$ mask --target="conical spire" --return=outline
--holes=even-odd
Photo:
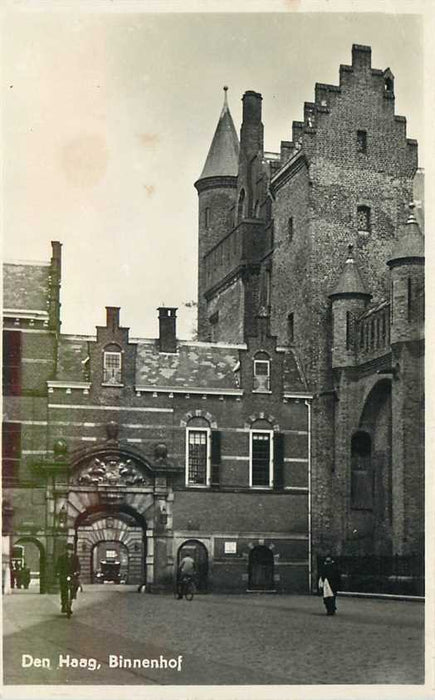
[[[238,170],[239,142],[227,101],[227,85],[224,89],[225,96],[224,103],[218,123],[207,157],[203,170],[199,179],[220,176],[237,176]]]
[[[336,286],[329,296],[331,297],[342,296],[363,296],[368,297],[372,296],[367,291],[364,284],[358,267],[353,255],[353,246],[349,244],[347,259],[338,279]]]
[[[409,203],[409,214],[407,222],[399,227],[398,236],[391,257],[387,262],[388,266],[393,266],[403,260],[419,258],[424,259],[424,239],[421,233],[420,228],[414,214],[415,203]]]

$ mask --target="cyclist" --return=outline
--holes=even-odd
[[[78,556],[74,552],[74,545],[69,542],[66,546],[65,552],[58,557],[56,564],[56,574],[59,578],[61,601],[61,611],[64,613],[68,612],[68,577],[72,577],[73,582],[72,597],[75,598],[76,596],[78,585],[78,577],[80,573],[80,564]]]
[[[177,598],[182,599],[186,582],[189,580],[193,580],[196,572],[196,568],[194,559],[190,555],[186,555],[181,561],[178,568],[177,575]]]

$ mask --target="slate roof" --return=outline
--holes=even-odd
[[[3,305],[4,309],[41,311],[48,312],[48,298],[50,266],[45,264],[4,263],[3,268]]]
[[[421,232],[413,211],[411,210],[407,223],[399,227],[397,240],[394,246],[392,254],[389,262],[400,259],[415,258],[424,258],[424,239]]]
[[[136,374],[136,386],[142,386],[196,388],[223,389],[237,389],[234,370],[239,360],[239,355],[237,346],[220,346],[216,344],[178,342],[178,353],[159,353],[156,341],[147,342],[139,341],[137,347]]]
[[[239,142],[230,111],[225,96],[225,101],[207,157],[204,167],[199,179],[220,176],[237,176],[238,172]]]
[[[359,295],[370,296],[364,284],[357,264],[353,255],[353,246],[348,246],[348,255],[337,282],[330,296],[349,295]]]
[[[177,353],[160,353],[157,340],[134,339],[137,349],[135,386],[159,389],[172,389],[235,390],[239,388],[237,383],[238,373],[234,371],[239,364],[239,351],[247,348],[244,346],[178,341]],[[58,364],[57,381],[86,381],[85,362],[88,355],[88,342],[96,339],[91,336],[82,336],[62,335],[60,338]],[[306,388],[301,377],[293,352],[290,350],[284,357],[284,392],[304,392]]]
[[[58,367],[57,378],[58,381],[85,381],[85,366],[82,362],[88,357],[88,341],[96,339],[85,336],[77,336],[61,335],[59,341]]]

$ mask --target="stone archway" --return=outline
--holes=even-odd
[[[135,521],[136,527],[141,528],[141,546],[135,554],[141,557],[142,577],[141,585],[146,582],[148,590],[165,587],[172,573],[173,563],[168,538],[173,536],[172,527],[173,520],[172,511],[173,499],[171,476],[181,470],[168,462],[166,446],[160,443],[155,446],[154,459],[152,464],[137,450],[111,436],[107,441],[69,455],[64,452],[53,473],[54,477],[47,484],[47,505],[48,521],[53,532],[49,560],[54,562],[64,546],[66,540],[79,545],[80,557],[82,542],[78,540],[79,529],[91,525],[97,514],[99,519],[111,517],[126,521],[130,515]],[[89,559],[84,565],[90,578]],[[55,586],[54,572],[50,570],[51,580]]]
[[[106,543],[113,543],[117,551],[122,546],[127,551],[128,565],[128,577],[126,583],[138,585],[146,583],[146,555],[147,551],[146,524],[140,515],[132,512],[127,506],[115,508],[111,506],[103,510],[96,508],[87,510],[77,518],[75,529],[76,550],[81,564],[81,577],[83,583],[96,583],[96,575],[101,563],[95,562],[96,548]]]
[[[35,546],[39,552],[39,593],[46,593],[46,554],[44,545],[36,537],[30,536],[20,536],[14,541],[14,545],[22,545],[31,544]]]
[[[392,387],[390,379],[382,379],[375,383],[366,397],[361,412],[358,427],[351,437],[350,452],[351,459],[350,498],[351,507],[349,529],[354,534],[351,541],[352,553],[362,555],[390,555],[392,546],[392,509],[393,505],[392,492],[393,481],[392,464]]]

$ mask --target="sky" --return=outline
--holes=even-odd
[[[419,15],[293,12],[265,13],[217,13],[83,12],[80,8],[59,11],[38,9],[9,12],[7,30],[3,29],[3,118],[2,129],[3,167],[3,259],[49,260],[51,239],[63,244],[62,329],[64,333],[91,334],[105,322],[105,306],[121,306],[121,325],[130,327],[130,337],[157,337],[158,331],[157,306],[178,306],[178,337],[191,338],[195,325],[195,309],[188,307],[197,294],[197,194],[193,184],[201,173],[223,103],[223,85],[229,85],[228,100],[237,131],[240,127],[241,98],[246,89],[262,92],[266,151],[280,151],[280,140],[291,140],[291,122],[302,118],[304,101],[314,100],[314,82],[338,84],[340,63],[351,64],[351,43],[371,45],[373,68],[391,68],[395,76],[396,113],[407,117],[407,136],[419,140],[420,165],[424,166],[422,24]]]

